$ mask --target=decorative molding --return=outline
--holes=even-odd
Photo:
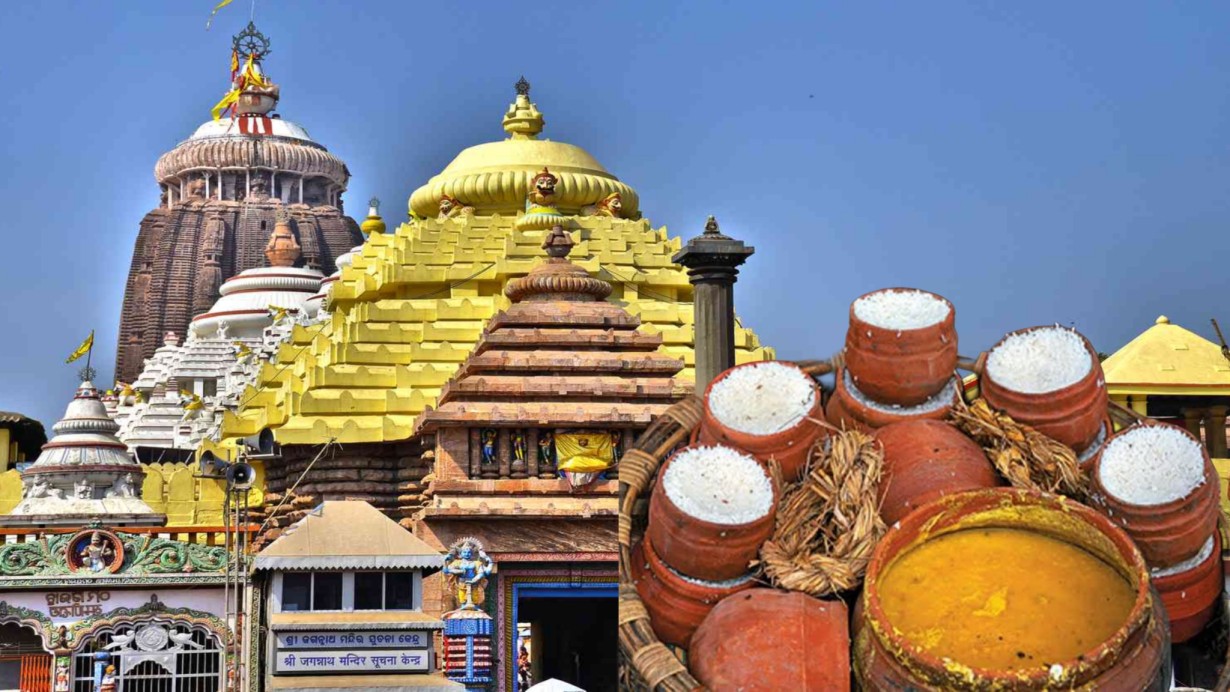
[[[57,631],[50,617],[45,614],[29,608],[13,605],[0,600],[0,624],[13,623],[33,629],[43,642],[44,647],[49,651],[56,648],[57,643],[62,643],[63,635]]]
[[[178,621],[200,626],[217,635],[224,646],[229,646],[232,640],[232,633],[224,621],[212,614],[183,607],[171,608],[153,596],[149,602],[136,608],[122,607],[103,614],[89,617],[71,625],[68,629],[68,638],[75,648],[94,635],[97,631],[120,624],[130,625],[152,619]]]
[[[91,573],[76,561],[71,560],[68,554],[79,541],[97,531],[106,539],[114,541],[116,556],[123,560],[107,569],[120,577],[143,577],[150,575],[221,573],[225,569],[226,553],[223,547],[194,544],[143,534],[132,534],[91,528],[75,534],[45,535],[32,542],[0,545],[0,580],[4,577],[54,577],[74,574],[87,576]],[[69,580],[69,585],[81,582]]]

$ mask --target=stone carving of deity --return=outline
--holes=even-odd
[[[217,333],[217,337],[224,340],[228,338],[229,328],[229,324],[225,320],[218,322]]]
[[[533,207],[553,208],[556,194],[557,177],[545,168],[532,179],[530,192],[527,198],[527,211]]]
[[[24,485],[24,497],[28,499],[37,499],[46,498],[65,499],[64,490],[50,485],[46,478],[41,476],[37,476],[32,479],[26,481]]]
[[[91,536],[89,543],[79,553],[83,566],[93,572],[102,572],[108,568],[112,559],[115,555],[114,549],[105,541],[103,536],[100,532],[94,531]]]
[[[475,538],[464,538],[453,544],[445,558],[444,572],[455,586],[458,604],[463,609],[477,609],[484,601],[482,589],[486,579],[493,569],[494,565],[490,557],[483,551],[481,543]]]
[[[622,218],[622,198],[620,193],[616,192],[610,194],[591,205],[583,207],[581,211],[582,215],[587,216],[604,216],[616,218]]]
[[[554,459],[553,434],[549,431],[544,431],[539,433],[538,444],[538,452],[540,465],[547,467],[554,465]]]
[[[93,486],[87,479],[78,480],[74,487],[74,494],[77,499],[92,499],[93,493]]]
[[[525,462],[526,458],[526,441],[524,431],[516,430],[511,433],[512,448],[514,460],[520,462]]]
[[[481,449],[482,457],[482,463],[486,465],[493,465],[498,463],[496,457],[496,444],[497,434],[495,430],[487,429],[482,431],[482,445]]]
[[[466,216],[474,214],[474,207],[464,205],[460,200],[445,193],[439,203],[439,214],[438,218],[442,220],[459,216]]]

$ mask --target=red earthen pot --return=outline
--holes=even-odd
[[[1150,567],[1157,569],[1168,567],[1192,558],[1216,530],[1220,511],[1218,477],[1205,448],[1194,436],[1183,428],[1156,421],[1146,420],[1109,438],[1107,444],[1141,426],[1166,426],[1183,433],[1200,444],[1205,464],[1205,481],[1183,498],[1159,505],[1136,505],[1125,502],[1109,494],[1101,482],[1101,451],[1095,458],[1091,481],[1090,504],[1105,513],[1129,534],[1141,551]]]
[[[659,559],[648,540],[643,540],[632,549],[630,571],[635,587],[650,616],[654,632],[663,643],[687,647],[693,634],[710,611],[725,597],[750,588],[755,584],[751,577],[732,585],[700,584],[690,581],[675,573]]]
[[[791,482],[801,478],[813,447],[825,429],[814,420],[824,420],[820,389],[811,378],[791,363],[778,363],[797,370],[813,384],[814,404],[804,417],[790,428],[768,435],[757,435],[741,432],[728,427],[716,419],[709,409],[708,399],[715,386],[737,369],[757,366],[759,362],[735,366],[719,375],[707,386],[705,393],[705,406],[701,424],[692,442],[707,445],[722,444],[741,450],[766,462],[772,457],[780,465],[784,480]]]
[[[1029,426],[1078,452],[1085,450],[1094,440],[1107,415],[1108,401],[1103,372],[1095,350],[1082,335],[1092,362],[1090,370],[1081,380],[1055,391],[1035,394],[1016,392],[996,383],[985,367],[980,374],[981,394],[992,408],[1002,411],[1018,422]],[[1008,334],[1004,338],[1036,330],[1054,328],[1049,326],[1024,329]]]
[[[798,593],[757,587],[727,598],[712,610],[692,637],[688,655],[691,673],[708,689],[713,691],[738,690],[742,692],[778,692],[784,690],[817,690],[848,692],[850,688],[850,645],[848,611],[841,600],[823,601]]]
[[[864,432],[870,432],[888,425],[913,420],[944,420],[952,409],[951,405],[922,413],[892,413],[872,408],[854,398],[849,391],[849,385],[843,371],[838,370],[836,377],[836,386],[829,399],[826,408],[826,417],[831,424],[839,428],[860,430]],[[952,404],[956,402],[955,392]]]
[[[876,546],[865,579],[863,592],[855,609],[853,654],[855,677],[863,690],[876,691],[919,689],[971,690],[976,689],[1033,690],[1054,689],[1145,690],[1169,690],[1168,662],[1170,638],[1162,601],[1151,587],[1148,570],[1141,555],[1127,535],[1104,516],[1087,507],[1058,496],[1012,488],[995,488],[950,495],[921,507],[891,528]],[[894,629],[884,613],[879,597],[879,580],[897,556],[924,542],[953,531],[988,527],[1034,529],[1092,552],[1122,573],[1136,592],[1136,600],[1122,627],[1110,639],[1074,659],[1057,663],[1062,671],[1054,678],[1046,668],[1004,671],[958,666],[929,654]]]
[[[1214,544],[1211,554],[1204,560],[1189,570],[1162,577],[1153,577],[1153,583],[1159,593],[1170,622],[1173,643],[1186,642],[1199,634],[1212,618],[1224,587],[1224,572],[1222,564],[1220,532],[1215,531],[1213,536]]]
[[[884,461],[884,473],[878,489],[882,517],[889,526],[905,517],[910,511],[940,497],[969,490],[1000,486],[1004,483],[980,447],[957,429],[945,422],[930,420],[912,420],[889,425],[875,431],[875,436],[882,446]]]
[[[950,308],[947,317],[935,324],[921,328],[900,330],[877,327],[858,318],[852,303],[844,351],[845,363],[857,387],[870,399],[888,404],[911,406],[920,404],[941,391],[951,378],[957,363],[957,336],[955,328],[955,308],[943,297],[924,291],[918,291],[936,297]],[[859,299],[882,292],[916,291],[919,289],[891,288],[866,294]]]
[[[756,559],[761,545],[772,535],[778,498],[774,487],[774,500],[768,512],[758,520],[745,524],[720,524],[692,517],[679,508],[669,497],[661,480],[678,454],[693,448],[687,447],[675,454],[663,465],[650,500],[646,535],[663,562],[681,574],[706,581],[723,581],[736,578],[747,573],[751,562]]]

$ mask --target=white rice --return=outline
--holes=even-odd
[[[1200,443],[1178,430],[1163,426],[1140,426],[1131,429],[1110,440],[1103,451],[1098,471],[1101,484],[1109,494],[1124,502],[1140,506],[1158,505],[1183,498],[1206,481],[1204,459]]]
[[[859,403],[873,410],[889,414],[907,416],[928,413],[952,406],[957,392],[958,381],[955,377],[950,380],[942,390],[922,403],[914,406],[905,406],[881,403],[871,399],[857,389],[848,370],[844,370],[843,375],[846,388],[850,396]]]
[[[1196,555],[1189,559],[1169,567],[1150,570],[1152,578],[1157,578],[1169,576],[1190,570],[1204,562],[1211,555],[1214,545],[1214,537],[1210,536]]]
[[[709,411],[721,424],[739,432],[755,435],[768,435],[788,429],[799,423],[812,409],[816,401],[816,387],[813,380],[796,368],[771,361],[767,361],[736,369],[712,387],[707,400]]]
[[[863,322],[884,329],[904,330],[924,328],[941,322],[949,315],[951,308],[947,302],[930,293],[913,289],[899,290],[886,289],[865,296],[856,300],[853,304],[853,310],[856,317]]]
[[[1013,391],[1028,394],[1040,394],[1058,390],[1077,382],[1089,373],[1093,364],[1093,359],[1083,338],[1076,331],[1056,325],[1009,336],[991,351],[986,361],[986,373],[996,383]]]
[[[690,583],[705,587],[716,589],[725,589],[732,588],[751,581],[756,575],[750,572],[747,574],[727,580],[719,581],[710,581],[694,578],[679,572],[666,564],[667,569],[676,576]]]
[[[737,450],[722,446],[689,448],[675,455],[662,479],[663,488],[668,498],[682,511],[692,517],[717,524],[730,525],[748,524],[765,516],[772,510],[773,490],[769,476],[756,459]]]

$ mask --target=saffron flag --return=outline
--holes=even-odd
[[[66,363],[72,363],[88,353],[92,349],[94,338],[94,331],[92,330],[90,334],[74,352],[66,359]]]
[[[611,467],[614,462],[614,446],[610,434],[605,432],[594,432],[573,431],[558,433],[554,436],[559,470],[581,473],[599,472]]]
[[[227,6],[233,2],[233,0],[222,0],[213,10],[208,21],[207,20],[206,30],[208,31],[212,23],[214,17],[219,10]]]

